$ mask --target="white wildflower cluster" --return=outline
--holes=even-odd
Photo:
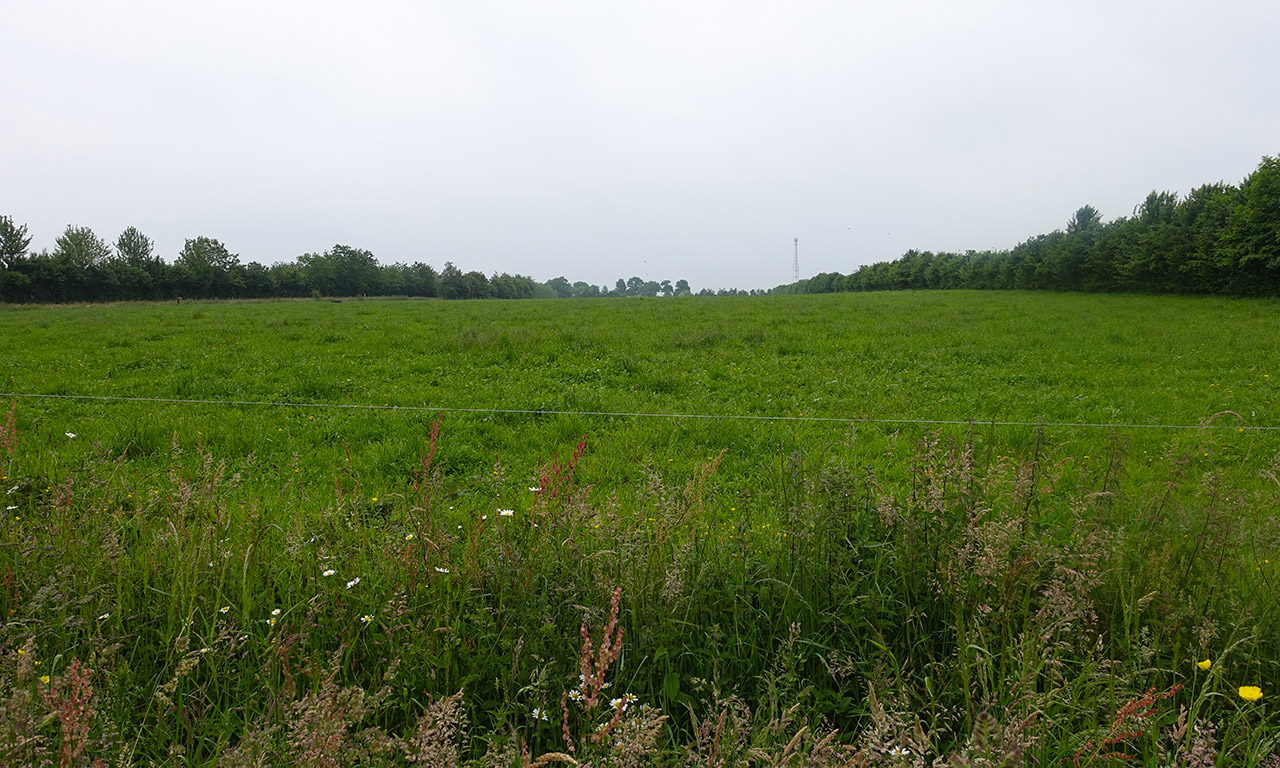
[[[629,706],[637,701],[638,697],[631,693],[627,693],[622,696],[614,698],[610,700],[610,707],[615,710],[620,709],[625,712]]]
[[[616,712],[627,712],[640,701],[634,693],[625,693],[620,696],[612,698],[609,702],[609,711]],[[583,702],[585,698],[582,689],[586,687],[586,677],[580,673],[579,678],[579,687],[572,689],[568,692],[568,698],[572,701],[579,703]],[[637,708],[641,714],[650,712],[652,708],[647,704],[639,704]],[[612,683],[606,681],[600,684],[599,689],[603,691],[612,687]],[[607,727],[609,720],[597,726],[597,732]]]

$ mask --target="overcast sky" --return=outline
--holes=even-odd
[[[6,0],[0,40],[0,212],[28,225],[35,249],[50,248],[67,224],[90,226],[107,241],[136,225],[171,262],[187,237],[214,236],[244,260],[270,264],[343,244],[369,249],[383,262],[411,261],[611,285],[617,278],[686,279],[701,287],[766,288],[792,280],[792,237],[798,237],[801,276],[895,258],[908,249],[951,250],[1007,248],[1030,236],[1063,227],[1076,207],[1091,203],[1109,219],[1128,214],[1152,188],[1185,193],[1204,182],[1240,182],[1264,156],[1280,154],[1280,4],[1272,0],[1056,2],[909,2],[510,1],[394,2],[90,2]]]

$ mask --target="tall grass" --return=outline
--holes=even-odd
[[[1095,471],[1068,478],[1066,455],[981,457],[970,434],[925,433],[916,442],[905,481],[786,455],[751,508],[720,509],[716,457],[684,477],[654,467],[632,504],[577,484],[573,472],[594,460],[591,440],[547,465],[530,494],[506,509],[494,494],[505,468],[460,488],[424,460],[416,489],[335,489],[305,508],[227,502],[233,482],[214,455],[201,455],[196,473],[185,471],[176,445],[170,472],[139,477],[111,456],[84,462],[57,480],[27,476],[20,447],[9,460],[4,548],[2,755],[22,761],[224,764],[401,764],[422,753],[459,764],[527,764],[552,753],[595,764],[795,765],[1104,763],[1121,754],[1155,766],[1212,742],[1215,761],[1259,766],[1274,750],[1277,721],[1267,701],[1246,702],[1236,688],[1279,685],[1276,489],[1240,493],[1209,476],[1187,479],[1176,456],[1165,468],[1167,494],[1187,485],[1186,503],[1126,495],[1123,443]]]

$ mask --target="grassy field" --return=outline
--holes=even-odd
[[[2,542],[0,760],[194,765],[519,764],[557,753],[592,765],[957,765],[1081,764],[1272,765],[1280,721],[1267,697],[1280,689],[1280,489],[1277,485],[1280,312],[1272,301],[1049,294],[949,292],[697,299],[510,302],[373,301],[0,308],[0,390],[14,394],[0,445],[8,512]],[[1261,700],[1242,698],[1240,686],[1259,686]]]

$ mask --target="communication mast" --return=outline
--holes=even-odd
[[[799,271],[798,254],[798,237],[793,238],[794,247],[793,270],[793,279],[798,282],[800,273]]]

